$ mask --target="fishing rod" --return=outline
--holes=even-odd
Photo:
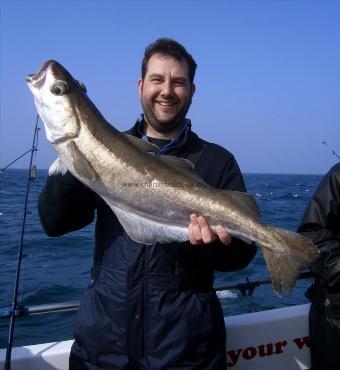
[[[29,214],[28,209],[28,200],[31,182],[35,180],[35,166],[33,166],[33,160],[34,154],[38,149],[38,133],[40,129],[38,127],[39,116],[37,115],[34,132],[32,145],[31,149],[12,162],[3,169],[1,170],[3,171],[15,162],[26,154],[31,153],[30,157],[29,168],[27,179],[27,184],[25,198],[22,226],[21,230],[19,247],[18,251],[16,272],[15,285],[13,295],[13,299],[10,314],[10,320],[8,340],[6,352],[6,357],[5,361],[4,370],[10,370],[11,366],[11,356],[13,344],[13,338],[14,330],[17,305],[19,286],[21,266],[23,254],[23,244],[25,228],[27,214]]]
[[[340,156],[331,148],[330,148],[332,155],[336,156],[340,161]],[[324,141],[321,143],[328,147],[328,145],[326,141]]]
[[[32,150],[31,148],[25,152],[17,158],[4,167],[0,169],[0,173],[2,173],[3,172],[13,164],[23,157],[27,154],[31,152]]]

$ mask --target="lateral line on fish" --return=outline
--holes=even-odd
[[[186,205],[187,204],[181,203],[173,199],[167,197],[162,194],[164,193],[158,193],[152,190],[152,187],[148,187],[143,185],[144,188],[159,197],[175,204],[188,209],[192,210],[192,211],[192,213],[197,213],[199,212],[194,210],[193,211],[191,207]],[[211,216],[208,211],[207,213],[206,211],[205,216]],[[188,226],[190,222],[190,220],[189,219],[188,222]]]

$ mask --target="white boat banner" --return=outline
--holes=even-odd
[[[301,305],[236,316],[226,317],[225,322],[227,330],[227,347],[228,369],[237,370],[305,370],[310,369],[310,340],[308,330],[308,320],[309,304]]]

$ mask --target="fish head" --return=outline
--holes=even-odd
[[[79,136],[80,124],[77,109],[79,106],[79,98],[86,93],[85,87],[71,76],[71,75],[64,67],[54,60],[50,60],[45,62],[36,74],[28,75],[26,78],[28,85],[34,97],[35,103],[38,113],[44,124],[48,141],[54,144]]]

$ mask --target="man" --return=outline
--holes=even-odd
[[[93,221],[96,210],[96,246],[92,271],[93,281],[85,294],[77,316],[75,331],[75,340],[70,357],[70,369],[178,369],[210,369],[217,370],[226,368],[226,346],[224,322],[221,308],[213,288],[214,270],[231,271],[245,267],[256,253],[256,248],[232,237],[220,226],[214,234],[203,216],[191,215],[188,234],[190,242],[148,246],[139,244],[130,239],[106,203],[68,173],[49,177],[39,199],[39,210],[42,223],[48,235],[56,236],[81,228]],[[217,188],[245,191],[244,183],[237,164],[232,154],[219,146],[204,141],[191,131],[191,122],[185,118],[195,91],[194,78],[196,67],[195,61],[182,45],[170,39],[159,39],[146,49],[142,65],[142,78],[137,82],[144,113],[128,133],[150,141],[160,147],[159,154],[168,154],[186,158],[193,162],[199,175],[209,184]]]
[[[311,305],[309,317],[309,326],[311,341],[311,358],[312,370],[340,370],[340,364],[340,164],[336,164],[321,181],[306,210],[298,230],[320,248],[321,258],[311,266],[314,277],[313,285],[308,290],[306,294],[311,301]]]

